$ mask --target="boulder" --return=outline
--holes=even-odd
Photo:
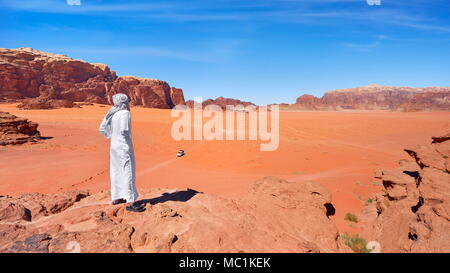
[[[24,118],[20,118],[9,113],[0,111],[0,145],[9,145],[22,144],[28,142],[35,142],[41,138],[40,133],[37,129],[39,124],[29,121]]]
[[[0,222],[7,221],[24,220],[29,221],[31,220],[31,216],[28,209],[23,206],[23,205],[19,203],[19,204],[12,202],[8,200],[0,199]]]
[[[54,194],[50,198],[46,198],[47,196],[39,193],[25,194],[12,199],[28,208],[31,214],[32,219],[38,219],[39,217],[46,216],[53,214],[59,213],[70,207],[77,202],[86,197],[89,196],[89,192],[85,191],[70,191]]]

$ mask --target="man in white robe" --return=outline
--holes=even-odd
[[[125,208],[130,211],[140,212],[146,209],[136,202],[138,195],[135,183],[135,161],[131,130],[131,117],[128,97],[124,94],[119,93],[112,97],[114,106],[109,111],[104,118],[100,126],[99,130],[106,138],[110,139],[110,169],[111,191],[112,205],[123,203],[132,203]]]

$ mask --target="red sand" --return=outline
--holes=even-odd
[[[333,218],[340,231],[359,232],[360,225],[344,221],[344,214],[350,212],[358,215],[367,199],[381,191],[381,186],[372,182],[375,169],[396,167],[399,160],[408,157],[402,148],[412,145],[429,143],[431,135],[439,135],[450,131],[450,113],[350,112],[281,112],[280,117],[280,144],[278,150],[271,152],[260,152],[258,141],[174,141],[170,135],[170,128],[175,118],[170,118],[170,110],[132,108],[134,142],[137,164],[137,188],[189,188],[221,196],[238,196],[247,191],[249,185],[263,176],[278,176],[293,182],[311,180],[321,183],[331,191],[336,212]],[[0,195],[13,195],[32,192],[51,193],[74,189],[89,189],[94,192],[109,188],[109,144],[98,131],[98,125],[109,107],[85,106],[81,109],[31,110],[19,110],[12,104],[1,104],[0,110],[38,122],[42,136],[54,137],[37,144],[27,144],[16,146],[0,147],[1,164],[0,169]],[[186,156],[177,159],[176,152],[180,149],[186,150]]]

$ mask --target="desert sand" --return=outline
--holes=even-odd
[[[373,111],[325,112],[280,112],[280,144],[278,150],[271,152],[260,152],[259,141],[174,141],[170,134],[171,124],[177,119],[170,117],[170,110],[132,107],[133,133],[137,164],[137,189],[165,188],[184,189],[188,188],[222,197],[238,197],[244,195],[255,180],[268,176],[277,176],[293,182],[312,181],[320,183],[331,192],[336,214],[331,217],[340,232],[360,233],[362,226],[344,220],[344,215],[349,212],[359,215],[366,201],[382,190],[382,186],[373,179],[374,171],[381,168],[395,168],[400,158],[410,158],[402,149],[410,145],[429,143],[430,136],[443,134],[450,131],[450,112],[414,112],[410,113]],[[15,195],[32,192],[53,193],[70,190],[89,190],[94,193],[109,189],[109,143],[98,133],[98,126],[109,107],[102,105],[84,106],[80,108],[45,110],[18,110],[15,104],[0,104],[0,110],[37,122],[42,136],[51,138],[32,144],[0,147],[1,164],[0,169],[0,195]],[[177,159],[176,152],[183,148],[187,154]]]

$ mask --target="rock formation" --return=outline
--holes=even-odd
[[[404,111],[414,111],[433,110],[446,111],[450,110],[450,91],[448,90],[446,91],[437,91],[421,92],[417,93],[409,100],[404,103],[400,106]]]
[[[281,109],[292,110],[335,110],[350,109],[373,110],[427,111],[425,110],[442,111],[446,111],[450,110],[450,87],[432,87],[422,88],[400,87],[394,87],[374,85],[369,85],[363,87],[344,89],[326,92],[323,97],[319,98],[311,95],[303,95],[298,98],[295,104],[281,107]]]
[[[62,107],[75,107],[74,102],[109,103],[112,95],[116,93],[127,93],[131,98],[132,105],[140,105],[145,107],[164,108],[170,108],[179,103],[185,102],[181,88],[172,90],[170,86],[164,81],[127,76],[123,77],[117,77],[116,73],[104,64],[90,63],[79,60],[75,60],[63,55],[47,53],[28,48],[20,48],[18,49],[0,49],[0,101],[18,101],[22,102],[19,107],[27,109],[48,109]]]
[[[31,122],[24,118],[20,118],[13,115],[7,112],[0,112],[0,145],[8,145],[21,144],[27,142],[34,142],[40,138],[40,132],[37,130],[38,124],[34,122]]]
[[[132,105],[137,105],[154,108],[171,108],[175,105],[172,99],[171,87],[165,82],[160,80],[143,78],[128,76],[124,76],[116,79],[111,89],[107,91],[109,103],[112,103],[111,100],[112,95],[119,93],[123,93],[128,95],[131,101]],[[176,99],[181,101],[179,92]]]
[[[329,192],[320,185],[313,183],[292,183],[271,177],[256,182],[246,196],[238,199],[225,199],[188,189],[179,191],[159,189],[141,190],[141,196],[148,198],[141,201],[146,207],[146,211],[142,213],[134,213],[126,211],[123,205],[111,206],[108,192],[102,192],[89,196],[84,192],[69,192],[50,195],[30,194],[17,197],[0,197],[0,252],[67,252],[71,251],[92,252],[348,252],[349,248],[342,244],[337,229],[329,217],[334,213]]]
[[[314,96],[312,95],[306,94],[297,98],[296,101],[295,105],[300,111],[300,109],[305,110],[322,110],[327,107],[322,101],[321,99]],[[281,105],[280,106],[282,109],[286,106]]]
[[[209,105],[216,105],[220,106],[223,110],[225,110],[227,105],[235,106],[238,105],[242,105],[245,107],[250,106],[248,105],[256,106],[256,105],[250,102],[238,100],[238,99],[219,97],[215,99],[208,99],[203,101],[202,103],[202,107],[205,107]],[[194,102],[193,100],[189,100],[185,103],[188,107],[193,108],[194,106]]]
[[[170,96],[173,104],[176,105],[184,105],[186,104],[183,93],[182,89],[177,88],[173,87],[171,87],[170,92]]]
[[[367,231],[368,236],[380,243],[383,252],[450,252],[450,246],[450,134],[440,137],[433,137],[433,144],[409,148],[404,150],[414,159],[410,161],[402,160],[398,169],[392,170],[381,170],[377,172],[376,177],[381,180],[385,192],[375,197],[375,202],[368,204],[365,210],[372,222]]]

